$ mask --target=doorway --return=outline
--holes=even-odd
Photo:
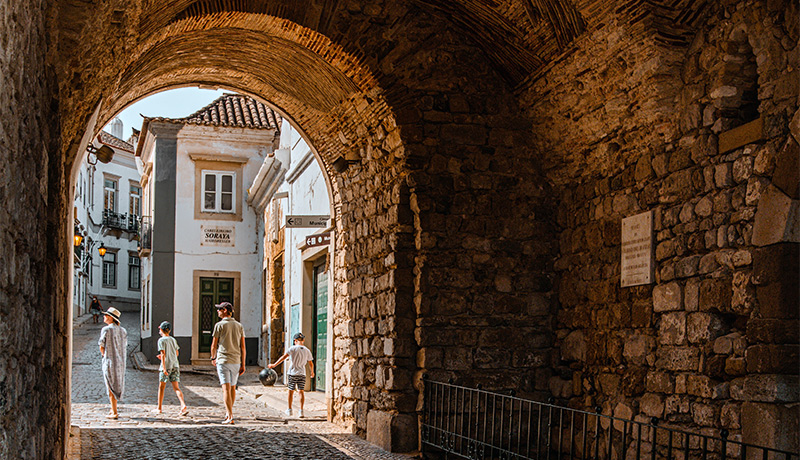
[[[323,258],[323,263],[315,266],[313,270],[313,285],[314,289],[313,298],[313,306],[315,315],[315,319],[313,323],[313,341],[315,373],[314,390],[319,391],[325,391],[325,385],[327,357],[327,336],[328,290],[328,277],[327,266]]]
[[[219,320],[216,311],[215,305],[224,302],[233,302],[234,279],[230,278],[212,278],[200,277],[199,316],[200,317],[198,335],[199,339],[198,343],[198,353],[210,353],[211,345],[213,339],[212,335],[214,326]]]

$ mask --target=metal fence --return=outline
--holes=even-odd
[[[579,410],[518,398],[514,396],[430,380],[426,378],[422,430],[422,448],[426,458],[437,453],[447,458],[485,459],[594,460],[721,460],[728,459],[751,460],[799,460],[800,456],[796,453],[744,443],[724,430],[706,430],[702,433],[693,433],[672,428],[656,420],[647,423]]]
[[[104,208],[102,218],[102,225],[110,228],[117,229],[132,233],[138,233],[139,229],[139,216],[125,213],[117,213]]]

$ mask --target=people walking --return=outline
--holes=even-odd
[[[110,412],[105,416],[110,419],[118,419],[117,403],[122,397],[124,390],[127,344],[127,331],[120,326],[120,313],[116,308],[110,307],[104,314],[104,322],[108,325],[103,328],[98,342],[102,358],[102,371],[111,406]]]
[[[293,393],[295,389],[299,391],[300,400],[299,417],[304,418],[304,392],[306,376],[305,370],[306,366],[310,364],[310,377],[314,378],[313,356],[308,348],[304,346],[304,335],[301,333],[296,333],[293,338],[294,345],[287,350],[274,364],[269,364],[268,367],[272,369],[277,366],[286,359],[289,358],[289,367],[287,372],[288,380],[288,407],[285,412],[287,416],[292,416]]]
[[[99,317],[102,313],[102,307],[99,301],[96,296],[93,296],[91,301],[89,310],[92,315],[93,323],[96,324],[99,322]]]
[[[228,302],[223,302],[215,306],[220,320],[214,327],[212,336],[211,353],[212,364],[216,366],[219,379],[223,394],[223,399],[226,409],[226,417],[222,424],[234,424],[233,409],[235,400],[238,377],[245,372],[246,351],[244,334],[242,325],[233,318],[233,305]]]
[[[154,412],[158,414],[162,414],[162,407],[165,389],[167,382],[171,382],[173,389],[181,404],[180,415],[188,415],[188,408],[185,402],[184,397],[179,385],[180,379],[180,374],[178,358],[180,348],[174,337],[170,336],[171,328],[171,324],[167,321],[163,321],[159,327],[159,333],[161,337],[158,341],[157,346],[159,353],[158,357],[161,362],[159,371],[158,405]]]

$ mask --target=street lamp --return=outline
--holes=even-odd
[[[87,157],[87,162],[92,165],[96,165],[98,160],[103,163],[109,163],[112,159],[114,155],[114,150],[107,145],[103,145],[98,148],[91,144],[87,145],[87,151],[95,156],[94,163],[91,159],[91,157]]]
[[[79,247],[82,243],[83,239],[83,236],[76,232],[74,236],[74,245],[75,247]]]
[[[99,255],[102,257],[106,254],[107,251],[105,247],[103,242],[101,242],[101,244],[98,250]]]

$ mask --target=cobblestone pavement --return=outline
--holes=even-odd
[[[277,407],[279,399],[275,395],[282,391],[276,387],[271,398],[262,397],[266,391],[257,380],[257,368],[249,369],[242,378],[234,409],[236,426],[221,425],[225,415],[221,392],[215,375],[190,372],[181,372],[181,385],[189,410],[189,416],[179,416],[179,401],[169,385],[166,389],[162,414],[155,414],[157,394],[157,376],[155,372],[134,369],[129,355],[124,394],[119,406],[119,420],[105,419],[109,406],[100,366],[100,356],[97,342],[102,324],[92,324],[91,320],[75,325],[73,333],[72,424],[79,427],[80,443],[72,446],[73,458],[90,459],[125,459],[148,458],[179,459],[277,458],[282,459],[409,459],[410,456],[387,453],[338,426],[322,420],[324,413],[321,403],[307,399],[307,419],[285,418],[282,413],[283,405]],[[123,313],[123,327],[127,328],[129,354],[139,345],[138,315]]]

